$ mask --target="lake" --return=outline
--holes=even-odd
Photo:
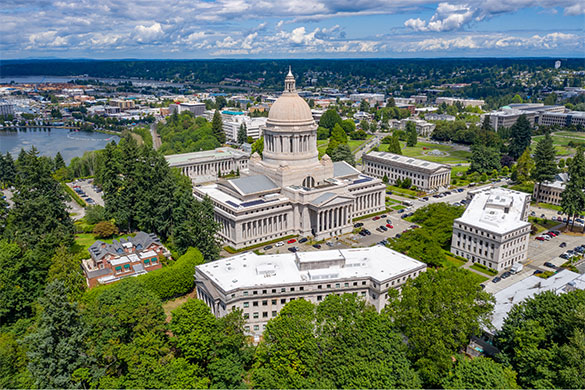
[[[0,130],[0,153],[4,154],[9,151],[15,160],[22,149],[29,150],[34,145],[41,155],[54,157],[58,151],[68,164],[73,157],[82,156],[84,152],[102,149],[110,142],[119,140],[119,136],[95,132],[81,132],[73,130],[60,128],[24,128],[22,129]]]

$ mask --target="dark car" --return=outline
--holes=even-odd
[[[298,248],[296,247],[289,247],[288,250],[294,253],[298,251]]]
[[[492,280],[493,283],[497,283],[501,281],[501,277],[496,276],[496,278],[495,276]]]
[[[422,198],[423,201],[428,201],[429,199],[429,198],[425,196],[425,197]]]
[[[308,239],[306,238],[302,238],[297,241],[300,243],[304,243],[308,241]]]
[[[557,230],[549,230],[558,236],[562,233],[561,232]]]
[[[381,218],[386,218],[387,216],[388,215],[384,214],[379,217]]]
[[[398,213],[400,214],[405,212],[405,209],[402,209],[398,210]]]
[[[556,269],[557,267],[553,264],[549,262],[545,262],[544,265],[545,266],[547,267]]]
[[[321,247],[321,245],[319,244],[315,244],[311,246],[315,247],[313,248],[320,249]]]
[[[538,269],[534,271],[533,274],[534,275],[536,275],[544,273],[544,271],[540,270],[538,270]]]
[[[391,219],[387,219],[386,222],[386,223],[391,224],[392,224],[392,223]]]
[[[358,223],[354,224],[354,228],[359,228],[363,226],[363,223],[359,222],[361,223]]]
[[[360,230],[358,234],[365,237],[366,235],[365,231],[364,230]]]
[[[565,253],[564,253],[559,256],[559,257],[563,259],[568,260],[570,258],[569,254]]]
[[[386,191],[386,194],[391,195],[394,193],[391,191]]]
[[[268,245],[263,248],[264,250],[268,250],[272,249],[272,245]]]
[[[414,225],[410,225],[410,229],[415,229],[420,228],[418,227],[420,226],[416,225],[412,224]]]
[[[482,290],[485,289],[486,286],[484,284],[480,284],[480,286]]]
[[[333,245],[333,243],[331,242],[326,242],[326,245],[330,247],[334,246]]]
[[[394,236],[396,238],[400,238],[401,236],[401,234],[399,233]]]
[[[505,279],[513,275],[512,274],[512,273],[508,271],[504,272],[501,276],[501,278]]]
[[[379,228],[384,231],[386,231],[389,229],[385,226],[383,225],[382,224]]]
[[[371,232],[369,230],[365,229],[362,231],[364,231],[366,235],[371,235]]]
[[[559,246],[559,247],[563,248],[567,246],[566,242],[562,242]]]

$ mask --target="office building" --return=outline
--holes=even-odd
[[[383,246],[378,245],[373,247],[350,249],[289,253],[269,255],[259,255],[249,252],[197,266],[195,272],[197,297],[207,303],[214,315],[218,317],[224,316],[235,309],[242,309],[244,317],[246,333],[256,336],[260,336],[269,320],[276,317],[285,304],[293,300],[302,299],[318,304],[331,294],[341,294],[348,293],[360,296],[379,311],[384,308],[388,300],[388,290],[399,289],[407,280],[415,278],[426,269],[426,264]]]
[[[0,116],[4,117],[9,116],[15,116],[14,105],[9,103],[5,101],[0,101]]]
[[[219,174],[225,175],[233,172],[235,173],[245,171],[248,167],[249,157],[249,153],[228,147],[223,147],[212,150],[171,155],[164,156],[170,166],[179,169],[182,173],[190,178],[194,184],[196,184],[213,181],[217,179]]]
[[[245,115],[230,116],[229,119],[223,121],[223,130],[226,135],[226,140],[237,141],[240,126],[245,125],[246,129],[246,137],[250,137],[256,140],[262,136],[263,130],[266,125],[267,118],[263,117],[251,118]]]
[[[451,248],[451,252],[455,254],[498,271],[498,272],[516,263],[520,263],[526,260],[531,224],[527,222],[530,197],[531,195],[507,189],[498,187],[475,193],[462,216],[454,221]]]
[[[578,126],[585,127],[585,112],[579,111],[571,111],[566,113],[560,112],[546,112],[541,115],[540,119],[539,124],[545,126],[557,126],[561,127]]]
[[[464,107],[480,107],[485,104],[485,100],[475,99],[454,98],[452,97],[437,97],[435,101],[438,106],[444,103],[448,105],[453,105],[457,103],[461,104]]]
[[[545,182],[541,183],[540,187],[535,183],[533,193],[533,198],[539,203],[546,203],[559,206],[561,204],[561,200],[562,194],[565,188],[568,181],[569,181],[569,177],[567,173],[558,173],[552,182]]]
[[[135,107],[135,103],[133,100],[115,99],[110,99],[109,101],[109,105],[114,107],[118,107],[121,110],[133,109]]]
[[[413,186],[424,191],[435,190],[441,187],[449,187],[451,178],[451,168],[446,165],[404,156],[386,152],[379,152],[373,151],[363,156],[364,172],[369,175],[380,178],[387,177],[390,184],[395,184],[397,180],[402,181],[407,178],[411,180]]]

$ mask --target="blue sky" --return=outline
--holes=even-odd
[[[0,59],[49,57],[72,58],[150,58],[154,59],[245,58],[359,58],[515,56],[585,57],[585,0],[495,0],[447,1],[441,2],[422,0],[297,0],[281,1],[259,0],[171,0],[165,1],[143,0],[123,1],[115,0],[3,0],[0,4]]]

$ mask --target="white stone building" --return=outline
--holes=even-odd
[[[457,103],[461,104],[464,107],[480,107],[484,105],[486,101],[479,99],[466,99],[462,98],[444,97],[437,97],[435,102],[438,106],[444,103],[448,105],[453,105]]]
[[[290,71],[285,81],[285,91],[271,107],[264,132],[264,148],[262,158],[257,154],[252,155],[248,166],[250,175],[232,180],[221,180],[213,184],[194,188],[195,197],[210,196],[214,203],[216,220],[222,225],[220,236],[224,242],[236,248],[240,248],[290,235],[312,236],[321,239],[352,231],[352,218],[385,210],[384,192],[385,186],[380,180],[364,175],[344,162],[333,163],[327,154],[319,161],[317,146],[317,127],[308,104],[296,93],[294,79]]]
[[[379,311],[385,306],[388,300],[388,290],[399,288],[408,280],[416,277],[426,270],[426,264],[383,246],[379,245],[367,248],[261,255],[250,252],[204,264],[196,267],[195,276],[197,297],[207,303],[214,315],[221,317],[238,308],[242,310],[246,322],[245,329],[247,333],[256,336],[261,335],[268,321],[276,316],[286,303],[296,299],[303,299],[318,304],[330,294],[350,293],[359,295]]]
[[[476,193],[462,216],[454,221],[451,248],[452,253],[499,271],[526,260],[531,224],[527,222],[530,197],[531,195],[499,187]]]
[[[237,141],[239,129],[243,123],[246,127],[247,137],[251,137],[255,140],[262,136],[263,130],[266,125],[267,118],[264,117],[252,118],[248,116],[240,115],[242,116],[233,116],[228,120],[223,121],[223,130],[226,135],[227,140]]]
[[[375,177],[382,178],[386,175],[390,184],[395,184],[398,179],[402,181],[407,178],[411,179],[413,186],[426,191],[450,186],[451,176],[451,168],[446,165],[427,161],[386,152],[377,152],[373,151],[363,156],[362,159],[364,166],[364,173]]]
[[[217,179],[219,172],[223,175],[228,174],[233,171],[234,173],[246,171],[248,169],[249,153],[228,147],[223,147],[212,150],[171,155],[164,156],[170,166],[180,169],[182,173],[190,178],[195,184],[213,181]]]
[[[569,176],[566,172],[557,174],[552,182],[543,182],[539,188],[538,184],[534,184],[533,197],[537,201],[535,202],[557,205],[561,204],[562,195],[569,180]]]

